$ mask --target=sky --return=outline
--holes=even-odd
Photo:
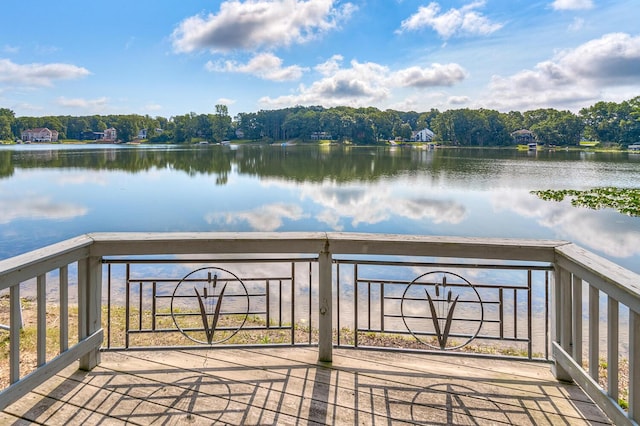
[[[640,0],[343,0],[240,0],[218,1],[190,0],[3,0],[0,15],[0,108],[10,108],[18,116],[135,114],[168,117],[190,113],[214,113],[216,104],[226,104],[230,115],[304,105],[368,107],[423,112],[431,109],[486,108],[502,111],[553,108],[577,112],[601,100],[619,102],[640,95]]]

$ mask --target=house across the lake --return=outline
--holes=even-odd
[[[535,137],[534,133],[529,130],[525,129],[522,129],[515,131],[510,134],[516,144],[528,145],[535,142]]]
[[[80,138],[82,140],[86,140],[97,141],[107,143],[112,143],[116,142],[117,138],[117,133],[116,129],[112,127],[112,128],[107,129],[102,132],[86,131],[81,133]]]
[[[411,139],[413,141],[426,142],[430,142],[433,140],[434,136],[434,132],[427,128],[425,128],[421,130],[413,133]]]
[[[105,130],[104,133],[104,141],[115,142],[117,139],[117,132],[115,128],[111,127],[111,128]]]
[[[27,129],[21,132],[21,137],[22,141],[27,142],[58,142],[58,131],[45,128],[36,128],[34,129]]]

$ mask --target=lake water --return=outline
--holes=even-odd
[[[526,152],[511,150],[467,150],[451,149],[425,150],[406,148],[318,146],[204,146],[22,145],[0,147],[0,260],[84,233],[104,231],[334,231],[457,236],[559,239],[571,240],[640,274],[640,219],[606,209],[598,211],[570,206],[570,202],[552,202],[539,199],[529,191],[541,189],[585,189],[601,186],[637,187],[640,183],[640,156],[626,153]]]

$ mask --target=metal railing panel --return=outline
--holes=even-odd
[[[548,357],[548,292],[550,265],[442,263],[391,260],[355,260],[340,257],[336,262],[338,288],[336,298],[338,308],[336,338],[341,346],[375,346],[389,349],[434,350],[461,350],[466,353],[478,353],[544,359]],[[354,286],[342,285],[350,276]]]
[[[156,349],[177,346],[197,346],[271,344],[288,345],[317,344],[317,338],[312,338],[312,333],[319,326],[311,320],[313,296],[317,299],[317,258],[305,257],[262,258],[250,257],[235,257],[222,259],[164,258],[145,259],[133,258],[104,259],[106,282],[104,327],[107,331],[105,349],[138,349],[146,347]]]

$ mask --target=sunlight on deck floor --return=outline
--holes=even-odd
[[[330,365],[318,364],[316,348],[290,348],[224,349],[181,351],[102,353],[102,363],[91,372],[75,371],[75,367],[69,368],[0,413],[0,424],[26,425],[35,423],[51,425],[186,424],[203,425],[218,424],[348,424],[440,424],[444,425],[481,424],[571,424],[611,424],[577,385],[556,382],[547,364],[463,357],[342,349],[334,349],[334,362]]]

